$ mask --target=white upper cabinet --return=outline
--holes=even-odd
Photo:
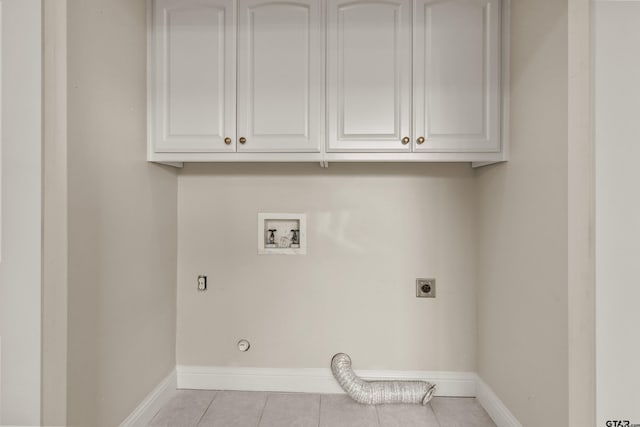
[[[372,0],[368,1],[338,0],[328,0],[327,9],[328,25],[327,29],[328,151],[369,152],[410,151],[411,97],[411,0]]]
[[[469,161],[481,164],[506,160],[506,118],[502,116],[508,83],[507,40],[503,32],[509,28],[508,0],[149,0],[149,65],[148,160],[168,162],[201,161],[318,161],[324,165],[336,161]]]
[[[239,0],[238,50],[238,99],[237,103],[238,125],[238,152],[320,152],[323,129],[323,66],[321,1],[316,0]]]
[[[151,76],[155,86],[150,92],[150,141],[155,152],[215,152],[234,151],[236,122],[236,59],[235,2],[231,0],[155,0],[152,19],[152,65]]]
[[[414,152],[500,152],[500,107],[501,103],[500,78],[501,59],[500,50],[500,0],[415,0],[413,58]]]

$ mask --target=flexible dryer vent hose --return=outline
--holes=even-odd
[[[425,381],[366,381],[356,376],[351,367],[351,359],[347,354],[339,353],[332,357],[331,368],[334,376],[340,385],[351,398],[357,402],[364,404],[407,403],[419,403],[425,405],[430,401],[433,396],[435,389],[435,385]]]

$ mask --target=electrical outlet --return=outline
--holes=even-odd
[[[416,281],[416,297],[423,298],[436,298],[436,278],[417,278]]]
[[[206,291],[207,289],[207,276],[201,275],[199,276],[198,277],[197,283],[198,285],[198,291]]]

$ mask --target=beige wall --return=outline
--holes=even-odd
[[[568,426],[568,348],[567,281],[568,277],[567,136],[568,87],[567,42],[567,2],[555,0],[513,0],[511,31],[511,98],[510,123],[511,157],[508,163],[477,170],[478,285],[478,371],[480,376],[496,393],[524,426]]]
[[[41,4],[39,0],[4,0],[1,5],[0,24],[0,78],[0,259],[0,425],[36,425],[40,423],[41,359],[42,236],[41,231],[42,195],[42,101],[42,60]]]
[[[179,175],[178,314],[177,355],[179,365],[246,366],[286,368],[327,367],[333,354],[341,351],[349,353],[358,369],[475,371],[476,342],[473,172],[468,164],[332,164],[328,170],[314,164],[249,164],[192,164]],[[307,212],[308,247],[306,256],[257,255],[257,214],[261,212]],[[416,277],[437,277],[437,299],[417,299],[414,294]],[[196,279],[200,273],[208,276],[209,292],[197,293]],[[235,346],[239,338],[247,338],[253,345],[248,353],[240,353]]]
[[[640,45],[640,1],[596,1],[595,6],[595,136],[596,142],[597,196],[596,200],[597,218],[596,236],[597,242],[597,417],[598,425],[605,425],[607,420],[630,420],[631,424],[640,422],[640,365],[637,360],[640,349],[637,327],[640,322],[638,278],[640,274],[640,199],[638,191],[640,172],[638,165],[640,126],[637,115],[640,108],[640,58],[636,55],[625,55],[620,52],[637,52]]]
[[[568,348],[569,427],[596,426],[595,409],[596,404],[595,305],[595,167],[593,125],[592,14],[592,0],[568,0],[568,103],[568,302]]]
[[[176,232],[177,179],[175,169],[146,163],[146,13],[145,0],[68,0],[68,7],[68,263],[68,423],[72,426],[117,426],[175,366]]]

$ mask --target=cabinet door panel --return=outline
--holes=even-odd
[[[323,89],[322,18],[319,0],[241,0],[239,13],[238,82],[238,137],[246,137],[247,143],[238,146],[238,151],[265,152],[319,152],[322,133],[323,102],[322,97]]]
[[[414,137],[425,136],[425,144],[415,144],[415,151],[491,152],[500,150],[500,91],[499,82],[500,60],[500,0],[416,0],[414,16],[414,107],[415,120]]]
[[[155,0],[153,13],[155,80],[153,95],[154,124],[153,129],[156,152],[201,152],[234,151],[235,125],[235,5],[233,0]],[[225,144],[225,138],[231,138],[233,144]]]
[[[402,0],[374,1],[328,0],[328,74],[329,124],[329,151],[410,151],[410,145],[402,145],[401,138],[410,136],[411,70],[411,37],[410,2]]]

